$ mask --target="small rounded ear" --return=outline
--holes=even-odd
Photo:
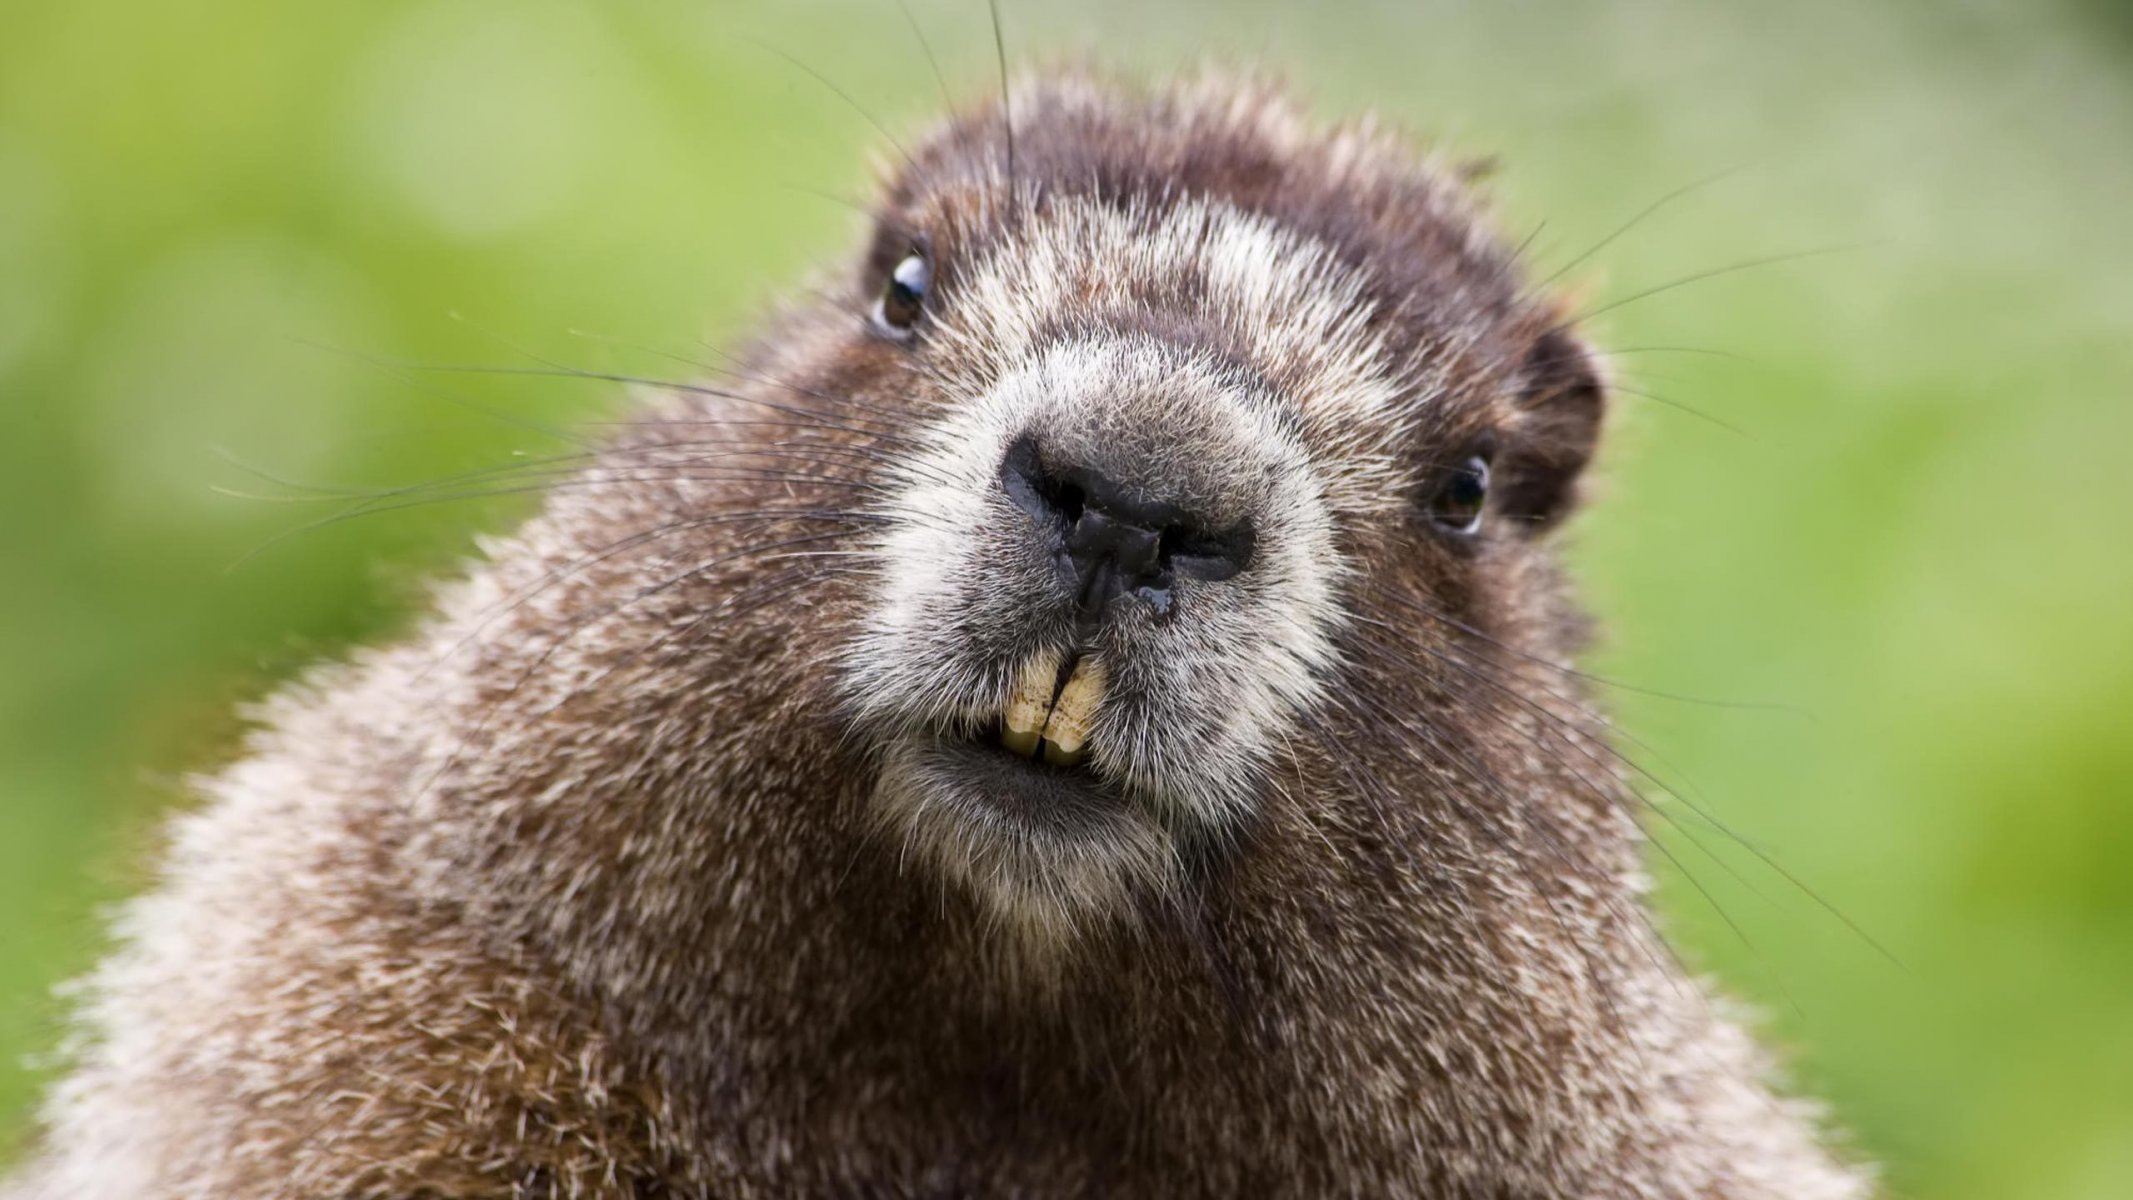
[[[1512,402],[1518,420],[1500,467],[1504,511],[1534,533],[1552,526],[1576,504],[1578,477],[1595,452],[1602,420],[1605,390],[1593,353],[1583,340],[1565,328],[1552,328],[1538,336],[1525,361],[1522,386]]]

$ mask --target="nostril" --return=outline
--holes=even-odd
[[[1172,575],[1210,581],[1228,579],[1246,568],[1253,555],[1256,534],[1249,519],[1215,530],[1196,514],[1176,504],[1144,495],[1086,467],[1046,464],[1034,436],[1025,434],[1009,446],[1000,465],[1000,484],[1008,499],[1058,540],[1049,542],[1077,596],[1100,609],[1114,592],[1140,590],[1167,597]]]
[[[1015,505],[1041,523],[1063,523],[1069,526],[1077,518],[1084,501],[1077,488],[1071,497],[1062,495],[1057,481],[1046,478],[1034,439],[1026,435],[1009,446],[1001,466],[1000,477],[1003,490]],[[1065,511],[1070,501],[1072,513]]]
[[[1190,531],[1184,527],[1176,525],[1168,525],[1160,531],[1157,546],[1158,561],[1165,568],[1172,567],[1174,559],[1181,549],[1189,545]]]
[[[1002,487],[1013,503],[1041,523],[1073,529],[1090,506],[1087,489],[1072,477],[1048,469],[1043,462],[1034,439],[1026,435],[1010,446],[1003,460],[1000,475]]]
[[[1233,577],[1249,565],[1255,546],[1255,531],[1248,520],[1219,533],[1211,533],[1192,524],[1171,524],[1162,529],[1157,549],[1159,561],[1163,568],[1194,578],[1211,581]]]

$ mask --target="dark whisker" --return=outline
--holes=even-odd
[[[1554,767],[1569,774],[1590,796],[1604,805],[1621,811],[1645,833],[1646,839],[1703,898],[1749,952],[1763,967],[1790,1002],[1790,996],[1752,939],[1696,875],[1663,841],[1652,836],[1625,801],[1626,795],[1622,790],[1605,788],[1558,754],[1552,754],[1542,746],[1528,746],[1544,755]],[[1538,731],[1545,737],[1552,737],[1566,749],[1579,752],[1604,770],[1608,769],[1605,763],[1595,759],[1579,745],[1580,739],[1559,729],[1560,719],[1531,703],[1515,691],[1483,676],[1451,657],[1420,646],[1413,646],[1435,662],[1453,668],[1517,701],[1523,701],[1542,721]],[[1732,868],[1714,855],[1712,860],[1730,874]],[[1425,740],[1443,750],[1442,740],[1425,736]],[[1679,825],[1670,815],[1653,808],[1678,829]],[[1545,822],[1536,820],[1533,828],[1545,831]],[[1491,705],[1492,712],[1502,713],[1501,706]],[[1502,802],[1515,805],[1507,796]]]
[[[1623,1027],[1611,985],[1602,972],[1597,958],[1583,940],[1572,936],[1570,923],[1555,892],[1543,884],[1530,862],[1510,845],[1508,838],[1486,814],[1474,813],[1475,827],[1495,850],[1514,863],[1536,898],[1540,900],[1566,940],[1577,947],[1587,975],[1610,1020]],[[1373,809],[1386,836],[1395,841],[1418,873],[1418,879],[1426,879],[1403,837],[1393,828],[1374,787],[1358,779],[1345,754],[1340,753],[1341,742],[1315,730],[1320,738],[1322,752],[1338,763],[1354,789]],[[1471,757],[1450,755],[1453,770],[1462,770],[1467,779],[1492,794],[1506,814],[1521,811],[1491,770]],[[1535,821],[1527,827],[1541,830],[1561,860],[1573,870],[1590,875],[1592,864],[1556,839],[1543,821]],[[1381,709],[1378,717],[1407,732],[1417,732],[1408,723]],[[1424,734],[1423,743],[1441,755],[1450,749],[1441,740]],[[1630,919],[1618,900],[1609,900],[1608,907],[1617,920]]]
[[[999,78],[1002,115],[1005,139],[1007,178],[1007,206],[1010,214],[1015,207],[1018,188],[1016,144],[1008,68],[998,0],[988,0]]]
[[[953,99],[947,81],[929,40],[905,0],[894,0],[896,6],[921,49],[923,55],[928,63],[938,87],[943,112],[954,111]]]
[[[1737,362],[1754,362],[1751,357],[1734,352],[1705,347],[1658,344],[1623,346],[1607,346],[1597,351],[1604,357],[1612,357],[1630,354],[1649,353],[1670,353],[1714,357]]]
[[[743,39],[763,50],[775,55],[806,74],[827,89],[871,126],[898,154],[908,166],[916,168],[915,161],[900,141],[866,108],[858,103],[852,96],[822,73],[787,51],[760,39],[743,35]]]
[[[1616,381],[1609,385],[1609,391],[1643,398],[1683,413],[1746,440],[1755,440],[1752,435],[1738,425],[1684,403],[1652,391],[1635,387]]]
[[[684,572],[643,588],[629,597],[601,607],[570,623],[550,640],[538,656],[520,672],[510,686],[490,704],[482,717],[458,740],[458,745],[416,790],[424,795],[461,762],[463,754],[487,729],[494,716],[522,690],[568,644],[582,631],[718,566],[801,545],[850,536],[842,530],[783,539],[768,544],[745,547],[698,564]],[[583,687],[572,689],[559,704],[582,693]]]
[[[1776,712],[1811,720],[1812,714],[1798,707],[1774,702],[1723,700],[1688,695],[1619,681],[1571,667],[1521,650],[1443,611],[1387,588],[1376,587],[1377,594],[1424,617],[1448,626],[1514,657],[1565,676],[1626,693],[1641,695],[1692,705],[1720,709]]]
[[[729,595],[687,623],[629,651],[559,699],[552,708],[559,708],[581,695],[592,693],[618,672],[641,661],[661,661],[654,657],[679,640],[692,634],[713,618],[730,619],[750,614],[778,598],[789,587],[819,579],[823,572],[814,566],[778,573]],[[765,557],[764,562],[775,562],[790,557],[784,553]]]
[[[789,391],[800,396],[877,415],[890,422],[901,425],[909,420],[909,414],[863,401],[848,395],[835,395],[804,387],[784,379],[768,375],[752,374],[733,368],[718,368],[699,362],[693,362],[698,367],[730,378],[759,383]],[[736,366],[746,364],[741,357],[708,342],[700,342],[703,348]],[[833,297],[826,297],[836,303],[842,303]]]
[[[1646,768],[1602,743],[1609,755],[1701,818],[1710,828],[1726,836],[1840,922],[1893,965],[1907,970],[1901,960],[1845,913],[1777,861],[1774,857],[1710,812],[1691,801]],[[1431,656],[1491,688],[1538,715],[1544,721],[1561,727],[1562,718],[1541,706],[1532,699],[1451,656]],[[1591,754],[1579,743],[1592,740],[1579,734],[1576,739],[1565,737],[1565,744],[1591,759]],[[1684,828],[1666,808],[1653,805],[1652,809],[1677,829]],[[1703,886],[1691,877],[1700,891]]]
[[[1530,231],[1511,250],[1508,255],[1508,260],[1514,264],[1524,262],[1533,245],[1549,224],[1543,219],[1536,222]]]
[[[882,214],[880,208],[825,189],[789,181],[780,181],[776,186],[786,190],[809,196],[836,204],[870,221],[879,220]]]
[[[617,373],[599,372],[574,368],[526,368],[436,364],[416,364],[411,369],[452,373],[508,375],[573,379],[590,382],[618,383],[734,401],[819,421],[824,428],[840,429],[857,435],[895,442],[909,442],[892,432],[828,421],[821,412],[782,405],[757,397],[698,384]],[[662,423],[683,424],[687,421],[672,421]]]
[[[904,414],[845,395],[835,395],[767,375],[753,374],[729,367],[720,367],[682,354],[607,336],[574,331],[577,336],[597,338],[610,344],[663,358],[694,369],[746,382],[758,383],[788,391],[805,398],[818,400],[837,408],[849,408],[878,415],[888,421],[900,423],[907,418]],[[704,349],[731,363],[743,364],[746,360],[707,341],[697,343]],[[818,291],[817,296],[833,303],[841,303],[836,298]]]
[[[1759,257],[1689,274],[1633,293],[1571,317],[1551,328],[1547,333],[1567,332],[1575,326],[1633,303],[1683,287],[1744,271],[1838,253],[1859,248],[1859,244],[1843,244]]]
[[[391,373],[424,394],[506,425],[523,429],[559,441],[583,444],[581,439],[566,428],[552,425],[488,406],[451,392],[422,384],[415,375],[416,365],[372,353],[334,346],[308,339],[298,339],[300,344],[348,358],[377,370]],[[480,331],[493,338],[497,336]]]
[[[1649,218],[1679,199],[1737,174],[1740,168],[1730,168],[1678,187],[1652,202],[1586,250],[1573,258],[1533,286],[1535,290],[1541,290],[1558,280]]]
[[[238,496],[245,498],[301,503],[340,500],[383,501],[483,480],[521,475],[536,476],[554,473],[578,473],[609,458],[625,458],[701,446],[729,447],[736,456],[758,453],[728,439],[703,438],[630,446],[624,445],[560,455],[544,455],[456,473],[420,483],[385,487],[362,487],[308,483],[281,476],[217,448],[215,453],[231,466],[281,487],[312,494],[302,497]],[[716,423],[725,428],[755,427],[800,431],[811,427],[790,422],[729,420]],[[846,451],[864,449],[832,443],[769,442],[770,447],[805,447]],[[873,460],[915,468],[917,461],[884,454]]]
[[[494,604],[480,615],[474,628],[451,647],[439,654],[422,676],[478,640],[494,622],[518,610],[537,596],[601,563],[641,546],[664,538],[729,523],[753,522],[770,523],[798,520],[864,524],[889,520],[877,514],[838,510],[772,509],[740,512],[722,512],[663,524],[619,538],[544,574],[538,579]]]
[[[563,478],[561,482],[546,482],[435,493],[387,504],[364,504],[276,533],[238,558],[225,570],[234,571],[281,542],[355,519],[443,504],[506,498],[521,495],[540,495],[626,483],[640,483],[682,479],[746,482],[796,483],[816,487],[842,487],[857,491],[868,491],[870,486],[854,481],[795,473],[766,472],[709,474],[706,469],[692,473],[677,469],[662,474],[612,475],[602,478]]]

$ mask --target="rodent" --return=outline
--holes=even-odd
[[[1856,1197],[1872,1190],[1707,987],[1676,966],[1644,915],[1631,792],[1567,661],[1582,633],[1549,548],[1600,435],[1607,385],[1565,302],[1532,284],[1457,171],[1369,122],[1315,126],[1273,85],[1208,74],[1147,90],[1069,71],[954,115],[889,173],[864,253],[829,294],[774,318],[735,371],[660,392],[553,490],[538,517],[487,550],[412,637],[322,668],[261,706],[247,748],[174,823],[159,882],[117,921],[122,946],[88,983],[75,1066],[55,1089],[17,1198],[991,1196]]]

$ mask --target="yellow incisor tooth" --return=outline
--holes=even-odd
[[[1058,653],[1046,649],[1033,656],[1020,671],[1011,692],[1003,723],[1002,743],[1016,753],[1027,756],[1035,753],[1051,704],[1059,663]]]
[[[1085,751],[1079,750],[1069,752],[1061,750],[1056,744],[1045,742],[1045,759],[1048,764],[1058,767],[1071,767],[1079,765],[1085,757]]]
[[[1103,701],[1105,678],[1101,662],[1091,657],[1083,657],[1060,693],[1043,733],[1048,761],[1058,765],[1072,765],[1080,760]]]

